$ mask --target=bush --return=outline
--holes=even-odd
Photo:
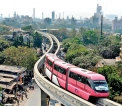
[[[122,104],[122,95],[120,96],[116,96],[114,97],[114,101],[118,102],[118,103]]]

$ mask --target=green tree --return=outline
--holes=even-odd
[[[105,76],[106,79],[108,83],[110,91],[110,95],[109,98],[113,100],[116,95],[121,95],[122,91],[121,87],[122,89],[122,79],[120,75],[118,73],[117,69],[115,67],[111,66],[105,66],[101,68],[100,68],[96,71],[99,71],[97,72]]]
[[[33,48],[21,47],[19,46],[18,48],[14,47],[7,48],[3,53],[4,53],[6,58],[5,59],[4,63],[8,65],[13,65],[27,67],[27,69],[32,69],[33,68],[36,61],[37,61],[36,54],[36,50],[32,49]]]
[[[0,52],[0,64],[4,64],[3,63],[5,59],[5,54],[4,56],[3,52]]]
[[[27,45],[30,49],[30,40],[31,39],[27,38]]]
[[[72,38],[71,41],[72,43],[79,44],[83,44],[81,40],[78,36],[76,36]]]
[[[120,62],[116,62],[116,67],[119,72],[120,76],[122,75],[122,61],[118,61]]]
[[[105,77],[108,83],[109,79],[109,75],[117,71],[116,70],[114,67],[110,66],[105,66],[101,68],[98,68],[97,72],[105,76]]]
[[[54,34],[56,38],[61,42],[65,39],[68,38],[68,33],[67,35],[68,30],[64,28],[60,28],[59,30],[49,30],[49,33],[53,34],[53,36]]]
[[[22,36],[18,36],[14,38],[13,42],[13,46],[18,47],[19,46],[23,46],[24,44],[23,36],[21,35]]]
[[[95,56],[97,55],[91,53],[86,55],[81,55],[80,57],[76,57],[74,58],[72,63],[77,66],[83,68],[87,69],[95,66],[97,63],[101,58],[100,56]]]
[[[90,30],[87,31],[82,34],[82,38],[84,45],[93,44],[93,45],[98,44],[98,42],[99,36],[94,32],[96,31]]]
[[[82,45],[74,44],[72,44],[69,48],[66,54],[66,60],[72,62],[73,59],[77,56],[85,55],[88,54],[89,51]]]
[[[31,34],[34,30],[32,26],[30,25],[28,26],[23,27],[20,29],[31,32]]]
[[[110,48],[106,47],[103,47],[100,51],[100,55],[104,58],[108,59],[112,58],[112,54],[113,52]]]
[[[0,38],[0,51],[2,51],[7,48],[10,47],[9,41],[6,40],[2,38]]]
[[[35,32],[33,36],[34,44],[33,43],[34,47],[38,47],[38,48],[42,46],[42,35],[37,32]]]

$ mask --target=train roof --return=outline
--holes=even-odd
[[[70,67],[77,67],[69,63],[62,61],[57,60],[53,63],[65,69],[69,68]]]
[[[73,67],[75,68],[70,68],[70,71],[74,72],[81,75],[91,79],[94,80],[105,80],[105,77],[102,75],[88,70],[77,67]]]
[[[53,62],[54,60],[55,62],[53,63],[65,69],[69,68],[69,70],[73,72],[81,75],[85,77],[89,78],[93,80],[105,80],[105,77],[102,75],[88,70],[80,68],[71,64],[64,61],[58,58],[55,54],[50,53],[46,54],[46,57]]]
[[[46,59],[47,57],[50,61],[54,62],[52,61],[58,60],[62,60],[58,58],[55,54],[49,53],[47,54],[46,55]]]

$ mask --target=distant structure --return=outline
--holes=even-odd
[[[8,18],[10,18],[10,14],[8,14]]]
[[[33,19],[35,19],[35,8],[33,8]]]
[[[111,21],[115,19],[115,17],[119,17],[115,14],[107,14],[106,13],[105,18],[110,20]]]
[[[63,13],[63,21],[64,19],[64,11]]]
[[[92,24],[100,24],[101,23],[101,19],[102,11],[101,13],[102,8],[103,7],[98,5],[100,4],[97,4],[96,13],[94,13],[94,17],[93,15],[90,20]]]
[[[117,20],[119,19],[116,17],[115,18],[112,22],[112,30],[114,31],[118,30],[122,30],[122,16],[121,19]]]
[[[55,19],[55,12],[53,10],[52,15],[52,21],[56,20]]]
[[[2,20],[2,15],[4,14],[1,14],[1,18]]]
[[[44,15],[42,11],[42,20],[44,20]]]
[[[69,16],[67,16],[67,20],[69,20]]]
[[[101,13],[102,8],[103,7],[98,5],[100,4],[97,4],[97,8],[96,13]]]
[[[59,20],[61,17],[61,13],[59,13]]]
[[[16,18],[16,12],[14,12],[14,18]]]

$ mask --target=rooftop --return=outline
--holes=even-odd
[[[116,59],[103,59],[101,60],[97,63],[95,67],[103,67],[105,65],[115,65],[116,61]]]
[[[17,75],[13,75],[4,73],[0,73],[0,77],[8,77],[13,78],[17,78]]]
[[[12,83],[12,85],[7,85],[7,86],[4,84],[0,84],[0,87],[10,89],[14,88],[12,87],[17,83],[13,82],[15,83]]]
[[[0,77],[0,81],[5,82],[9,82],[15,79],[11,78],[8,78]]]
[[[13,72],[16,72],[20,73],[26,71],[26,68],[19,66],[10,66],[4,65],[0,65],[0,70]]]

